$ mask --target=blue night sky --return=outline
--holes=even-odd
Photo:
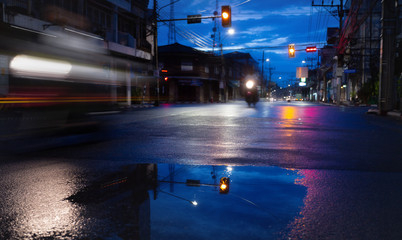
[[[228,28],[222,28],[220,19],[217,20],[217,27],[222,39],[224,53],[237,51],[250,53],[254,59],[260,62],[260,70],[263,51],[265,58],[270,58],[270,66],[275,68],[271,79],[283,87],[295,80],[296,67],[305,66],[301,61],[317,57],[317,53],[305,53],[304,48],[309,44],[321,47],[326,40],[326,27],[339,27],[339,20],[331,15],[330,10],[335,12],[336,8],[312,7],[312,0],[282,1],[256,0],[227,0],[218,2],[218,12],[220,16],[220,6],[229,4],[232,8],[232,27],[236,32],[232,35],[228,34]],[[213,41],[212,37],[214,24],[213,19],[204,19],[198,24],[187,24],[187,21],[176,21],[176,39],[178,43],[199,49],[208,51],[212,51]],[[216,0],[175,0],[174,7],[174,18],[185,18],[189,15],[198,14],[211,17],[216,9]],[[159,34],[158,45],[165,45],[169,44],[168,31],[169,33],[168,22],[158,24]],[[170,0],[158,0],[160,19],[170,19]],[[289,59],[287,53],[287,44],[295,43],[297,52],[295,58]],[[267,73],[269,64],[265,63],[264,72]],[[315,4],[321,4],[322,0],[315,0]],[[331,4],[330,0],[325,0],[323,4]],[[335,0],[333,4],[339,4],[339,0]],[[306,62],[311,65],[311,60]]]

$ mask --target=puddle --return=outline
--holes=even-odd
[[[215,166],[158,165],[158,175],[164,180],[160,183],[158,192],[155,201],[151,201],[151,233],[152,239],[189,239],[197,235],[196,239],[208,239],[212,236],[218,239],[261,239],[278,238],[286,231],[286,227],[295,217],[301,209],[306,192],[306,188],[296,183],[300,177],[296,171],[272,167]],[[223,177],[230,177],[229,191],[226,195],[219,192],[219,180]],[[189,179],[198,180],[201,184],[197,186],[190,186],[185,184]],[[194,201],[198,202],[196,206],[190,203]]]

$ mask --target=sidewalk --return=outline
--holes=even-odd
[[[377,105],[375,104],[354,104],[350,102],[342,102],[341,101],[340,106],[357,107],[373,107],[369,109],[368,108],[367,114],[375,114],[380,115],[380,113]],[[390,111],[385,115],[392,117],[402,120],[402,112],[397,110],[392,110],[394,111]],[[337,104],[336,103],[318,102],[321,104],[329,106],[337,106]]]
[[[402,115],[401,111],[393,110],[394,111],[388,111],[386,115],[391,117],[398,118],[396,119],[402,120]],[[375,108],[376,109],[369,109],[367,113],[368,114],[375,114],[380,115],[379,109]]]

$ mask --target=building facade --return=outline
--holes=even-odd
[[[219,86],[221,74],[221,60],[208,53],[204,52],[177,43],[169,45],[161,46],[158,48],[160,72],[161,78],[161,96],[162,100],[169,102],[214,102],[219,101]]]
[[[340,32],[338,28],[328,28],[327,45],[320,50],[321,65],[318,77],[319,81],[317,92],[320,100],[337,102],[377,104],[386,111],[401,108],[402,84],[401,75],[402,69],[401,65],[402,37],[402,4],[401,0],[367,1],[348,0],[344,6],[346,15]]]
[[[31,0],[0,0],[0,7],[1,21],[12,26],[41,34],[56,35],[59,39],[60,45],[64,44],[76,49],[81,48],[84,55],[86,50],[95,46],[103,50],[103,54],[113,57],[111,61],[103,63],[103,68],[112,84],[111,95],[115,96],[117,102],[123,105],[131,105],[134,101],[141,102],[145,99],[149,100],[154,91],[156,80],[153,69],[152,61],[153,61],[151,24],[148,9],[149,0]],[[81,39],[90,44],[84,44],[76,39]],[[117,96],[124,96],[123,98]]]
[[[245,81],[249,79],[259,80],[258,63],[247,53],[234,52],[226,54],[222,56],[217,56],[182,45],[178,43],[159,47],[159,61],[161,80],[161,99],[170,102],[199,102],[203,103],[210,102],[225,102],[228,100],[233,100],[243,96],[244,86]]]

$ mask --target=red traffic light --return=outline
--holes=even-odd
[[[308,47],[306,48],[306,52],[316,52],[317,50],[316,46],[310,46],[312,47]]]
[[[231,27],[231,7],[228,5],[226,5],[221,7],[221,13],[222,27]]]
[[[168,77],[164,77],[164,80],[167,81],[168,81]]]

